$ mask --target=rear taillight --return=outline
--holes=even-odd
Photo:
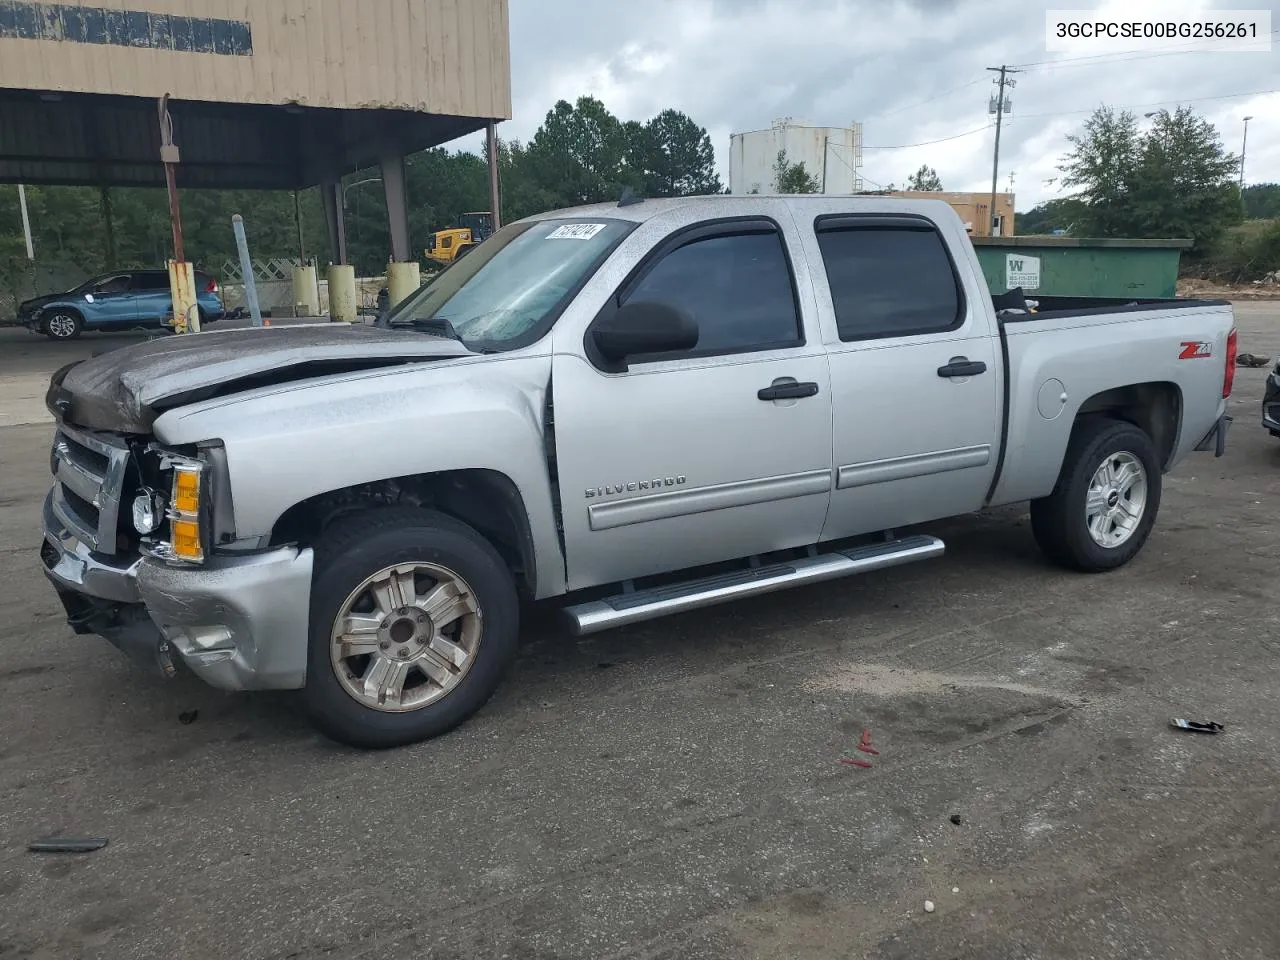
[[[218,286],[217,281],[211,278],[205,288],[205,293],[216,294],[218,291]]]
[[[1235,328],[1228,334],[1225,358],[1225,367],[1223,379],[1222,395],[1224,399],[1230,396],[1233,388],[1238,349],[1238,332]]]

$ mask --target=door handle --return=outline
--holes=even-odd
[[[952,378],[976,376],[985,372],[987,368],[985,362],[979,361],[971,361],[964,357],[952,357],[949,363],[937,369],[937,376],[945,378]]]
[[[787,399],[796,399],[814,396],[819,392],[819,385],[815,382],[782,382],[760,389],[757,394],[758,398],[763,401],[773,401]]]

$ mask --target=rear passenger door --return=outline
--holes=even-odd
[[[831,366],[833,409],[833,447],[836,481],[823,539],[835,539],[974,511],[983,505],[997,465],[1003,395],[1002,355],[984,304],[970,302],[965,289],[984,289],[972,281],[972,263],[952,257],[940,229],[925,216],[816,216],[808,239],[823,269],[815,269],[815,284]]]
[[[134,275],[133,282],[135,297],[134,307],[137,321],[150,325],[160,323],[172,313],[172,297],[168,271],[140,271]]]

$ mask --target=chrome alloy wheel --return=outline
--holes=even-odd
[[[332,667],[345,691],[364,706],[383,712],[401,713],[419,709],[444,697],[458,685],[474,663],[482,635],[481,613],[473,591],[457,573],[427,561],[390,565],[367,578],[345,599],[333,624],[330,646]]]
[[[74,317],[64,313],[55,313],[46,320],[46,328],[51,335],[60,339],[72,338],[76,331],[76,321]]]
[[[1122,451],[1111,454],[1098,468],[1090,482],[1085,503],[1086,523],[1091,537],[1099,545],[1106,548],[1118,548],[1131,537],[1141,521],[1146,508],[1148,484],[1146,471],[1140,459],[1132,453]]]

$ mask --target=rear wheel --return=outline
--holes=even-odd
[[[433,737],[463,722],[489,699],[515,655],[518,635],[519,606],[513,577],[493,547],[472,528],[436,511],[390,508],[361,514],[335,525],[316,547],[306,698],[311,719],[322,732],[341,743],[363,748],[395,747]]]
[[[1107,419],[1083,421],[1074,431],[1055,490],[1048,497],[1031,502],[1031,520],[1036,541],[1048,557],[1061,565],[1088,573],[1118,568],[1136,556],[1148,538],[1157,516],[1161,495],[1161,473],[1153,442],[1143,430],[1133,424]]]
[[[70,340],[79,337],[83,329],[83,319],[76,311],[65,309],[55,309],[45,314],[40,327],[47,337],[54,340]]]

